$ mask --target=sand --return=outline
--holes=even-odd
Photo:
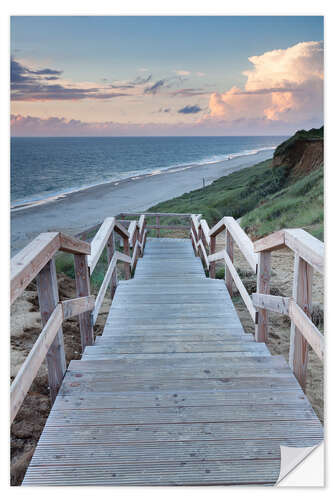
[[[103,221],[105,217],[115,215],[124,212],[141,212],[156,204],[167,200],[203,186],[203,177],[206,186],[218,178],[240,169],[251,166],[271,157],[272,151],[264,151],[253,155],[237,158],[214,164],[192,167],[180,170],[165,171],[156,175],[146,175],[117,182],[109,183],[71,193],[65,196],[43,204],[11,211],[11,251],[13,255],[41,232],[50,231],[61,231],[73,235],[83,231]]]

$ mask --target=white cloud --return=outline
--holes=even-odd
[[[174,72],[180,76],[186,76],[190,75],[190,71],[184,70],[174,70]]]
[[[243,90],[235,86],[223,93],[215,93],[211,95],[209,104],[211,117],[223,118],[225,120],[245,119],[252,118],[265,118],[269,120],[283,120],[290,122],[321,117],[323,112],[323,42],[312,41],[299,43],[289,48],[270,51],[258,56],[249,57],[249,61],[253,64],[253,68],[242,73],[248,78]]]

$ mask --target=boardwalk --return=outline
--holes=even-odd
[[[200,259],[194,256],[190,240],[172,239],[148,239],[144,256],[138,263],[134,279],[121,282],[117,289],[103,334],[96,339],[95,345],[86,347],[81,360],[71,362],[25,477],[23,485],[191,485],[274,484],[279,476],[281,444],[298,447],[311,446],[322,440],[322,428],[308,401],[282,356],[271,356],[265,344],[254,342],[252,336],[244,332],[223,280],[206,279]]]

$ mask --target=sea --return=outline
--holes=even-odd
[[[262,151],[273,151],[286,137],[269,136],[229,137],[220,137],[62,137],[24,138],[12,137],[11,142],[11,205],[13,209],[47,201],[56,197],[97,185],[112,182],[116,182],[149,174],[156,175],[167,170],[173,171],[192,167],[227,162],[233,158],[252,155],[255,164],[257,154]]]

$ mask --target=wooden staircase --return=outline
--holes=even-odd
[[[70,363],[24,480],[25,485],[274,485],[280,474],[280,445],[299,447],[312,446],[323,440],[322,426],[283,356],[272,356],[264,343],[254,341],[253,336],[244,332],[224,281],[207,278],[199,258],[195,256],[189,239],[148,238],[143,259],[138,260],[133,280],[119,281],[102,337],[96,337],[94,345],[86,346],[81,360]]]

